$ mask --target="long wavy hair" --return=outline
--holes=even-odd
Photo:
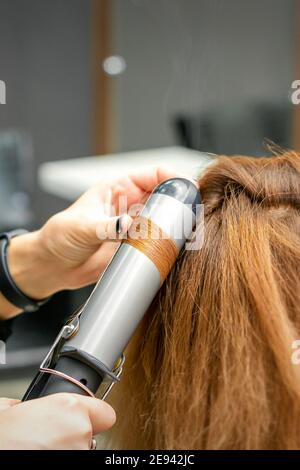
[[[108,447],[138,449],[300,449],[300,365],[292,364],[293,342],[300,337],[300,155],[294,152],[287,152],[273,157],[259,158],[239,156],[218,158],[199,180],[204,207],[205,234],[203,247],[198,251],[187,251],[181,255],[127,350],[127,362],[121,384],[116,385],[110,401],[117,409],[118,421],[110,436]]]

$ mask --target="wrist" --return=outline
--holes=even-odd
[[[54,283],[54,273],[52,273],[52,266],[47,257],[41,239],[40,231],[37,231],[16,237],[12,239],[8,248],[8,267],[12,277],[19,288],[26,296],[38,301],[47,298],[55,292]]]

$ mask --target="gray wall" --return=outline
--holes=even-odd
[[[32,135],[35,153],[35,167],[45,161],[86,155],[91,153],[91,121],[90,36],[90,0],[0,0],[0,79],[5,80],[7,87],[7,104],[0,107],[0,129],[15,127],[28,131]],[[56,201],[36,190],[34,202],[38,218],[38,222],[63,205],[61,201]]]
[[[117,28],[115,44],[115,51],[126,58],[128,66],[126,73],[116,80],[119,90],[119,112],[117,116],[120,149],[124,150],[169,145],[175,142],[169,118],[179,111],[198,113],[213,109],[225,114],[260,101],[287,103],[293,75],[295,48],[295,0],[116,0],[115,16]]]
[[[121,77],[114,79],[116,87],[116,149],[121,151],[175,144],[171,120],[177,112],[201,113],[214,108],[219,114],[234,113],[240,106],[246,110],[256,101],[287,102],[289,90],[293,77],[295,18],[295,0],[112,0],[114,7],[115,41],[113,52],[123,54],[129,67]],[[87,155],[92,152],[91,143],[90,12],[91,0],[0,0],[0,78],[7,82],[7,104],[0,107],[0,129],[17,126],[30,132],[34,142],[36,167],[44,161]],[[36,190],[34,201],[39,223],[65,204]]]

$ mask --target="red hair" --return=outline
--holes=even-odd
[[[179,259],[152,306],[128,350],[128,359],[121,385],[116,385],[112,401],[118,412],[118,423],[113,431],[110,446],[121,448],[174,449],[300,449],[300,367],[292,363],[292,343],[300,337],[300,156],[294,151],[270,158],[230,157],[219,157],[199,180],[205,213],[205,240],[201,250],[185,252]]]

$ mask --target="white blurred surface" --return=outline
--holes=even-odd
[[[45,163],[40,166],[38,175],[40,187],[45,191],[56,196],[69,200],[74,200],[90,187],[100,181],[108,180],[134,172],[145,167],[154,166],[159,164],[166,165],[174,169],[180,174],[190,177],[199,174],[210,163],[211,159],[209,155],[181,147],[167,147],[164,148],[130,152],[110,155],[91,157],[86,157]]]

